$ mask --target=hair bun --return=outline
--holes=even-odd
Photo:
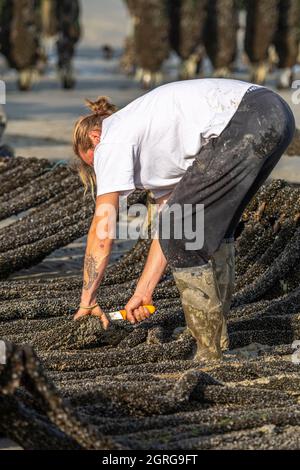
[[[108,97],[104,96],[99,96],[95,102],[86,99],[86,103],[88,107],[89,108],[90,108],[95,115],[104,116],[108,116],[112,114],[117,111],[117,107],[111,103]]]

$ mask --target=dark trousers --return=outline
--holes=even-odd
[[[293,114],[287,103],[277,94],[265,88],[259,88],[245,94],[235,114],[221,134],[217,137],[210,140],[201,150],[172,193],[159,218],[159,238],[162,249],[171,267],[176,268],[199,266],[206,264],[219,247],[223,239],[232,237],[242,214],[249,202],[269,175],[292,140],[295,130],[295,122]],[[184,226],[185,222],[200,230],[204,230],[204,243],[201,249],[186,249],[186,243],[192,242],[183,234],[179,240],[175,230],[177,223]],[[172,214],[172,204],[177,204],[183,208],[185,204],[189,204],[192,209],[179,220],[175,217],[170,225],[170,235],[167,239],[162,232],[162,217]],[[204,227],[196,227],[195,223],[198,204],[204,205]]]

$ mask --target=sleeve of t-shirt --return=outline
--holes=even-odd
[[[118,191],[125,195],[127,195],[135,189],[134,178],[134,147],[132,144],[124,143],[103,143],[98,146],[95,152],[94,161],[94,168],[96,176],[97,190],[97,196],[112,192]]]

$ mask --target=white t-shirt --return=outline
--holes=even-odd
[[[225,79],[194,79],[166,84],[147,93],[103,121],[101,139],[95,150],[94,162],[97,184],[97,195],[118,191],[126,196],[136,188],[143,188],[151,190],[155,198],[161,197],[171,191],[180,180],[199,152],[200,148],[211,138],[219,136],[234,115],[245,93],[252,84],[237,80]]]

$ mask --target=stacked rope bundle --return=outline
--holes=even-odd
[[[299,365],[291,361],[292,341],[300,338],[300,297],[298,265],[300,254],[299,202],[300,190],[281,181],[275,181],[261,189],[248,208],[239,227],[237,242],[237,275],[236,292],[229,320],[230,348],[240,348],[234,353],[226,353],[224,362],[196,363],[189,359],[194,340],[185,329],[184,318],[177,290],[170,272],[166,273],[155,291],[154,302],[159,311],[151,318],[136,326],[121,322],[113,324],[106,333],[97,318],[89,317],[77,322],[71,321],[80,297],[82,278],[78,276],[45,280],[1,281],[0,314],[0,338],[5,340],[7,361],[0,369],[0,431],[26,448],[69,449],[77,448],[100,449],[130,448],[139,449],[243,449],[298,448],[300,420],[299,393]],[[99,301],[105,312],[123,307],[133,290],[149,249],[149,240],[140,240],[130,252],[109,268],[99,292]],[[44,215],[58,203],[52,195],[50,200],[35,208],[33,212],[37,225],[45,223]],[[23,220],[13,230],[20,230],[19,243],[28,236]],[[88,209],[82,204],[78,218],[90,217]],[[75,204],[69,192],[69,204]]]
[[[21,213],[23,218],[0,229],[0,278],[4,278],[8,275],[20,269],[29,267],[39,262],[57,248],[64,246],[86,234],[90,224],[94,209],[94,204],[91,196],[84,198],[82,186],[78,176],[67,165],[51,165],[47,160],[25,159],[20,157],[16,159],[0,158],[0,221]]]

